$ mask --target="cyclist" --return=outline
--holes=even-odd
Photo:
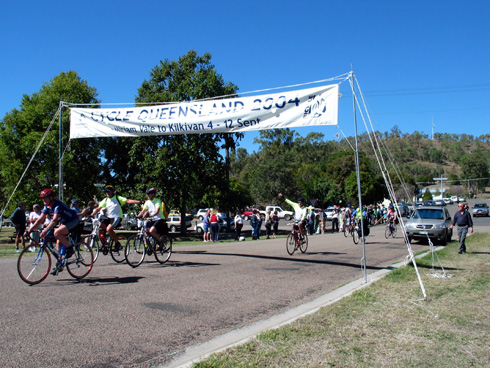
[[[397,218],[397,213],[395,210],[393,205],[390,205],[388,211],[385,216],[386,220],[390,221],[389,222],[390,233],[394,232],[393,231],[395,222]]]
[[[55,192],[51,189],[45,189],[40,193],[44,206],[39,217],[30,229],[36,228],[43,224],[47,216],[51,216],[51,220],[47,226],[41,231],[40,236],[42,238],[49,234],[53,234],[54,229],[54,236],[57,241],[57,249],[60,254],[64,254],[66,251],[66,258],[69,258],[74,252],[67,237],[70,231],[74,229],[79,223],[79,218],[76,212],[70,209],[68,205],[55,198]],[[52,274],[56,275],[64,269],[57,264],[55,268],[52,270]],[[60,225],[55,231],[54,228],[59,223]]]
[[[155,188],[149,188],[146,192],[148,199],[144,204],[142,209],[138,216],[139,217],[145,217],[149,216],[152,220],[149,224],[148,222],[149,233],[160,243],[164,240],[161,235],[168,235],[168,229],[166,219],[168,215],[165,205],[159,198],[155,198],[156,192],[157,192]]]
[[[295,216],[294,214],[295,221],[299,223],[299,230],[301,237],[306,232],[307,214],[307,212],[306,201],[304,197],[299,197],[298,199],[298,203],[292,202],[291,200],[284,198],[286,203],[293,207],[293,208],[295,212]],[[277,195],[279,198],[283,198],[282,192]]]
[[[123,216],[122,205],[127,204],[142,204],[145,202],[126,198],[118,195],[117,196],[114,186],[108,185],[103,189],[106,193],[106,198],[100,202],[97,208],[92,213],[92,217],[93,217],[102,210],[105,211],[105,216],[101,216],[100,221],[100,226],[99,231],[102,235],[101,239],[104,239],[103,233],[106,229],[115,243],[115,251],[120,251],[122,247],[114,231],[114,229],[118,227],[121,222]]]

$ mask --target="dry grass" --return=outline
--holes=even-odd
[[[438,278],[431,276],[432,270],[431,256],[419,261],[419,269],[429,297],[427,301],[421,300],[422,294],[412,266],[395,271],[383,279],[359,291],[335,304],[323,308],[318,312],[279,329],[267,331],[246,344],[214,355],[193,367],[403,367],[488,367],[490,363],[490,234],[475,234],[468,239],[469,254],[457,255],[457,243],[453,243],[438,253],[442,264],[451,278]]]

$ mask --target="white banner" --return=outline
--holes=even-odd
[[[211,133],[223,132],[228,133],[281,128],[324,125],[336,125],[338,117],[338,95],[339,85],[335,84],[321,87],[273,94],[193,102],[185,102],[172,104],[125,108],[71,108],[70,125],[70,138],[115,137]]]

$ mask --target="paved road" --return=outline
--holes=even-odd
[[[77,366],[90,367],[153,366],[167,362],[190,346],[269,317],[323,295],[348,282],[363,276],[360,266],[362,254],[361,245],[355,245],[341,234],[327,234],[311,237],[307,254],[286,254],[285,239],[266,240],[177,247],[169,263],[163,266],[150,257],[137,269],[114,263],[109,256],[102,256],[87,279],[77,283],[65,272],[56,277],[49,276],[41,285],[29,286],[20,281],[15,269],[15,259],[0,259],[1,294],[0,323],[0,366],[5,367],[46,367]],[[374,227],[366,243],[369,274],[404,258],[407,253],[406,246],[401,239],[384,239],[384,226]],[[429,248],[425,245],[416,243],[412,245],[415,252]],[[488,226],[489,219],[477,219],[481,226]]]

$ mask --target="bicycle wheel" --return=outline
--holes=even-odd
[[[305,253],[308,247],[308,237],[306,233],[305,235],[304,233],[303,238],[300,242],[299,248],[302,253]]]
[[[385,238],[388,239],[390,235],[390,229],[388,225],[385,229]]]
[[[287,251],[289,255],[293,255],[296,249],[296,242],[295,237],[293,233],[290,233],[287,238],[286,243]]]
[[[128,238],[125,248],[125,257],[126,261],[130,266],[134,268],[139,266],[143,261],[145,257],[146,253],[146,248],[143,239],[137,235],[133,235]]]
[[[125,261],[125,250],[123,246],[122,245],[118,245],[116,249],[116,243],[111,239],[109,246],[111,256],[114,261],[118,263],[121,263]]]
[[[163,264],[168,261],[171,255],[172,251],[172,239],[171,237],[167,235],[163,235],[164,240],[159,244],[156,244],[156,239],[152,239],[155,243],[154,248],[155,250],[154,255],[156,259],[159,263]]]
[[[46,248],[41,246],[38,251],[33,254],[29,252],[29,247],[24,248],[24,249],[19,256],[17,264],[17,270],[20,277],[23,281],[31,285],[37,284],[43,281],[48,276],[52,263],[50,252],[46,250]]]
[[[79,243],[74,246],[75,247],[73,256],[69,258],[65,261],[66,268],[69,274],[73,277],[77,279],[81,279],[85,277],[89,274],[93,267],[94,257],[94,253],[90,247],[83,243]]]
[[[349,236],[350,230],[350,225],[345,225],[347,226],[344,226],[343,232],[345,237],[347,238]]]
[[[90,238],[89,243],[89,247],[91,248],[94,255],[94,259],[93,262],[95,263],[97,260],[99,255],[100,247],[99,240],[97,236],[94,236]]]
[[[393,228],[392,233],[393,234],[391,234],[393,238],[396,238],[397,231],[397,227],[396,224]]]
[[[354,229],[353,236],[353,240],[354,244],[358,244],[359,242],[359,238],[360,238],[359,234],[359,230],[358,229]]]

